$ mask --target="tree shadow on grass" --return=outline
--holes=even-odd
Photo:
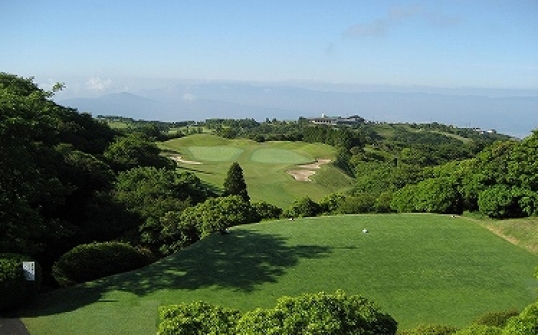
[[[131,292],[143,296],[161,289],[186,289],[191,290],[208,287],[217,287],[246,292],[252,292],[259,284],[275,282],[286,272],[287,268],[294,266],[303,258],[318,258],[327,255],[331,249],[327,247],[300,245],[286,246],[285,238],[251,231],[236,229],[231,234],[219,235],[214,235],[172,256],[163,259],[144,269],[126,274],[122,277],[115,289]]]
[[[24,316],[50,315],[70,311],[97,302],[111,302],[102,298],[106,292],[117,290],[132,293],[142,297],[160,290],[193,290],[202,288],[215,287],[244,292],[253,292],[260,284],[277,282],[279,277],[285,274],[288,269],[298,264],[301,259],[312,259],[326,257],[331,251],[331,247],[308,245],[286,245],[286,238],[275,235],[240,229],[234,229],[231,234],[221,235],[215,234],[175,254],[141,269],[105,278],[82,286],[60,290],[44,295]]]

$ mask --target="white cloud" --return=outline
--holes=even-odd
[[[99,91],[104,91],[112,86],[112,82],[113,83],[111,79],[107,79],[103,80],[98,77],[91,77],[86,83],[86,88],[90,90]]]

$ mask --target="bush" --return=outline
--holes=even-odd
[[[257,217],[261,220],[274,219],[279,219],[282,214],[282,209],[278,207],[263,201],[259,201],[261,202],[254,203],[251,205],[253,208],[255,212]]]
[[[264,334],[309,334],[313,335],[350,334],[362,334],[391,335],[396,333],[397,323],[390,315],[382,313],[371,301],[359,296],[346,296],[343,291],[338,291],[334,294],[319,293],[315,294],[307,294],[297,297],[286,297],[280,298],[275,308],[268,310],[259,309],[245,314],[238,322],[236,330],[237,334],[251,335]]]
[[[475,323],[476,324],[491,326],[502,328],[505,326],[507,322],[510,318],[519,314],[519,312],[515,310],[510,310],[508,311],[504,311],[487,313],[476,320]]]
[[[472,325],[470,326],[465,328],[455,333],[454,335],[499,335],[503,334],[503,330],[500,328],[491,326],[483,325]],[[509,333],[512,334],[519,334],[517,333]]]
[[[160,322],[157,335],[195,335],[199,334],[228,335],[296,335],[304,334],[315,335],[344,335],[363,334],[392,335],[396,333],[397,323],[390,315],[381,313],[373,303],[360,296],[346,296],[344,292],[338,291],[334,294],[327,294],[322,292],[317,294],[307,294],[297,297],[284,297],[280,299],[274,309],[257,309],[241,316],[239,310],[227,309],[201,302],[164,307],[160,308]]]
[[[367,194],[360,194],[353,196],[346,196],[339,204],[338,208],[337,213],[342,214],[351,214],[368,213],[375,212],[375,197],[371,195]]]
[[[314,217],[321,214],[322,210],[321,206],[315,202],[307,196],[297,200],[295,200],[284,216],[293,217]]]
[[[401,332],[398,333],[401,335],[449,335],[454,334],[457,330],[455,327],[442,325],[421,325],[414,329]]]
[[[32,258],[23,255],[5,253],[0,255],[0,310],[8,310],[18,308],[35,299],[40,288],[42,276],[41,275],[41,269],[38,263],[36,263],[36,274],[35,281],[27,281],[24,276],[22,265],[23,261],[34,261]]]
[[[517,199],[512,193],[512,191],[507,185],[494,185],[481,192],[478,199],[478,204],[480,212],[492,218],[496,218],[500,219],[521,216],[521,211],[518,206]]]
[[[80,245],[65,253],[53,266],[52,273],[57,282],[62,286],[68,286],[93,280],[103,277],[136,269],[144,266],[152,262],[153,258],[151,252],[137,249],[126,243],[114,242],[105,242],[103,243],[93,243]]]
[[[503,335],[510,335],[514,334],[521,335],[534,335],[538,334],[538,301],[526,307],[518,316],[510,318],[507,323],[502,334]]]
[[[227,309],[201,302],[194,302],[194,303],[160,307],[159,313],[161,321],[159,325],[157,335],[235,335],[234,331],[235,325],[240,316],[240,312],[232,309]]]

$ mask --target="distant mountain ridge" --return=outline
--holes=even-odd
[[[59,103],[98,115],[115,115],[139,119],[168,121],[201,120],[209,118],[251,118],[261,121],[266,119],[295,120],[300,117],[314,117],[322,114],[339,116],[359,115],[370,121],[411,123],[428,123],[435,122],[463,127],[478,127],[484,129],[494,129],[502,133],[522,138],[528,136],[532,130],[538,128],[538,96],[512,96],[490,97],[478,95],[455,95],[426,92],[404,92],[376,91],[359,92],[345,91],[331,91],[274,84],[209,82],[205,83],[185,83],[173,85],[162,89],[144,90],[132,93],[125,92],[105,95],[97,98],[83,98],[63,100]]]

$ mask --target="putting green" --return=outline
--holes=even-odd
[[[290,150],[274,148],[261,148],[256,150],[251,154],[250,159],[251,161],[261,163],[284,164],[301,164],[308,163],[314,161],[313,157],[306,156]]]
[[[244,149],[230,146],[206,146],[202,147],[196,146],[191,146],[187,148],[194,160],[209,161],[233,161],[237,160],[244,151]]]

